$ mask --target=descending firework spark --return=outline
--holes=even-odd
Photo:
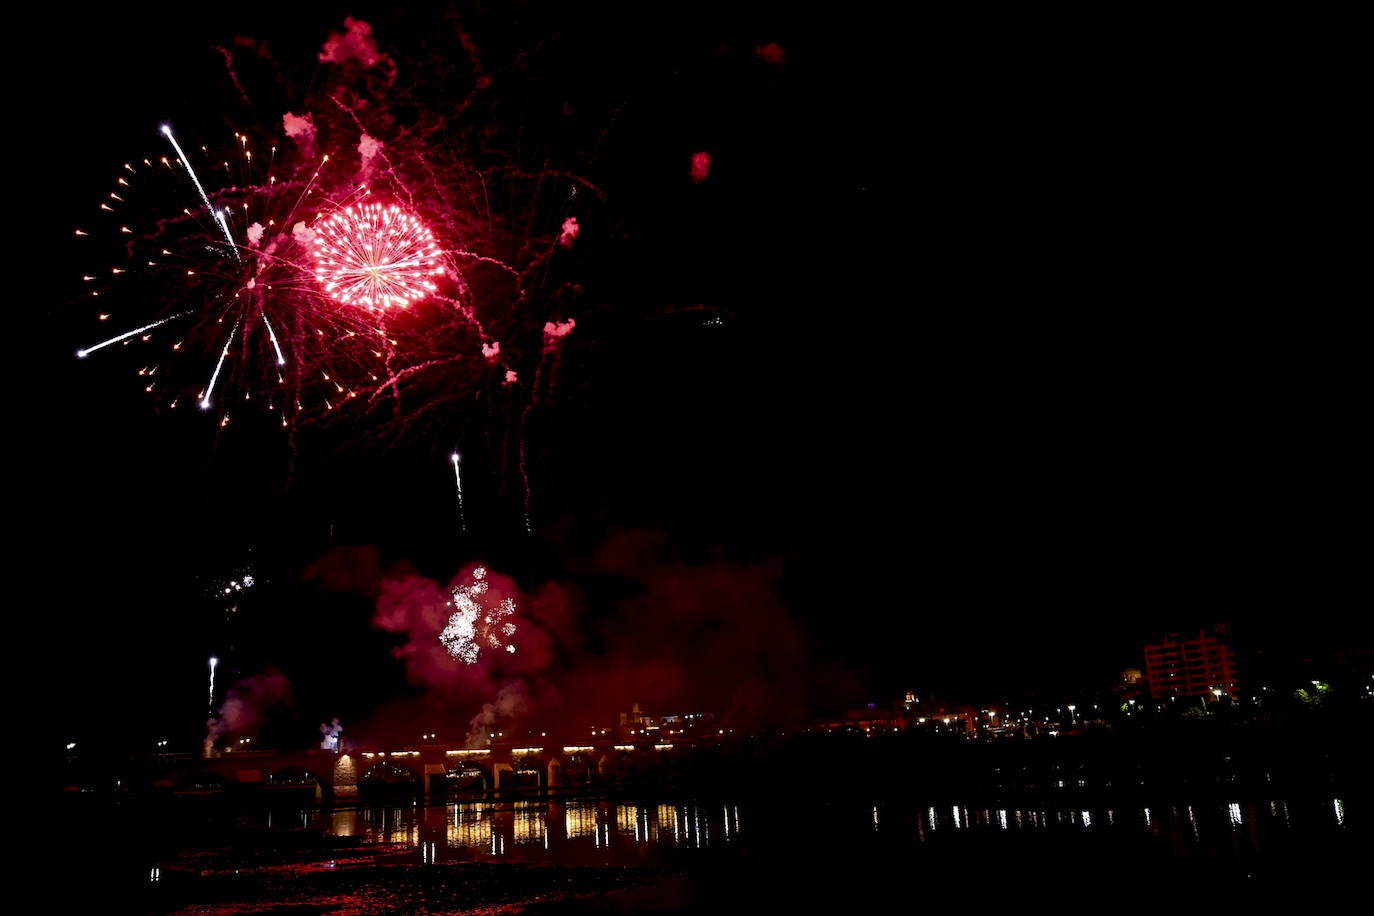
[[[463,507],[463,496],[459,454],[455,452],[450,455],[454,470],[457,504],[460,532],[466,533],[465,521]]]
[[[454,612],[438,638],[450,655],[469,664],[475,663],[483,646],[515,653],[515,645],[509,641],[516,631],[516,625],[509,620],[515,610],[515,602],[508,596],[492,606],[484,606],[482,600],[488,591],[485,568],[479,566],[474,570],[472,584],[453,589]]]
[[[210,202],[204,188],[177,140],[169,125],[163,125],[161,129],[172,145],[178,156],[180,163],[184,166],[208,212],[220,228],[223,235],[231,247],[231,251],[237,259],[238,253],[226,219],[222,211],[217,211]]]
[[[103,348],[150,331],[174,319],[183,316],[179,315],[174,315],[153,322],[142,327],[125,332],[93,346],[81,349],[77,351],[78,358],[84,358],[91,353]]]

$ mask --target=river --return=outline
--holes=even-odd
[[[1226,904],[1273,902],[1278,894],[1326,895],[1363,887],[1372,860],[1370,803],[1318,792],[1296,797],[1111,802],[999,805],[922,800],[912,795],[875,802],[815,795],[751,793],[747,798],[492,798],[325,805],[280,799],[248,804],[227,797],[66,797],[57,805],[60,839],[43,864],[62,877],[47,887],[37,911],[175,916],[275,913],[297,916],[364,916],[368,914],[665,913],[847,912],[900,900],[955,900],[976,911],[1025,907],[1032,900],[1051,900],[1059,910],[1164,906],[1184,890]]]

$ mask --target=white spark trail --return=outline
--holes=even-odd
[[[271,343],[276,353],[279,367],[286,365],[286,361],[280,347],[276,336],[271,324],[266,315],[263,315],[263,321],[267,329]]]
[[[217,362],[212,376],[204,394],[199,403],[202,410],[208,410],[211,406],[211,396],[224,363],[228,357],[229,349],[239,325],[237,321],[227,339],[223,350]]]
[[[215,214],[216,221],[219,225],[223,234],[231,246],[231,250],[237,260],[241,260],[237,247],[233,239],[228,223],[227,218],[224,211],[217,211]]]
[[[460,458],[459,453],[455,452],[450,455],[453,466],[455,475],[460,532],[466,534],[466,528],[463,510],[463,501],[462,486],[460,468]]]
[[[177,154],[179,159],[187,171],[210,215],[220,227],[236,258],[239,259],[238,249],[221,214],[215,211],[198,177],[192,168],[189,160],[180,147],[169,125],[164,124],[161,128],[162,133],[168,138]]]
[[[131,330],[90,347],[78,350],[76,354],[78,358],[84,358],[91,353],[110,345],[153,329],[174,319],[190,313],[184,312],[176,315],[172,315],[135,329]]]

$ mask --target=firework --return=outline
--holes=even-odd
[[[136,214],[152,221],[147,231],[122,222],[118,231],[132,237],[126,246],[130,263],[112,270],[108,278],[88,273],[89,295],[100,298],[102,324],[145,303],[197,302],[197,308],[181,309],[82,348],[82,358],[117,343],[165,343],[135,366],[147,392],[170,409],[189,399],[227,426],[235,403],[261,407],[285,427],[300,413],[332,411],[387,379],[400,342],[389,330],[392,306],[410,305],[441,290],[435,281],[446,269],[434,238],[417,216],[397,204],[322,201],[309,213],[305,207],[321,184],[321,170],[279,181],[273,173],[257,174],[247,135],[236,136],[237,162],[223,170],[239,177],[211,192],[169,127],[162,128],[177,156],[126,166],[122,194],[112,194],[105,211],[122,215],[134,200],[161,201]],[[361,185],[350,188],[345,200],[372,194]],[[179,206],[178,195],[191,197],[199,206]]]
[[[212,715],[214,711],[214,684],[215,672],[218,662],[217,657],[211,656],[209,659],[209,711]]]
[[[551,358],[539,331],[549,320],[561,320],[578,285],[553,262],[573,264],[577,221],[601,197],[592,184],[542,156],[531,167],[493,142],[510,123],[477,120],[480,112],[519,112],[498,102],[492,79],[425,53],[414,67],[379,50],[368,25],[348,19],[345,34],[329,35],[322,52],[301,55],[313,69],[301,76],[265,53],[221,56],[236,91],[214,118],[160,128],[161,151],[127,161],[94,219],[75,233],[96,268],[84,274],[82,300],[95,303],[95,321],[79,352],[133,372],[159,412],[194,403],[224,429],[238,415],[263,416],[284,430],[331,423],[344,415],[388,444],[430,422],[449,426],[475,402],[510,414],[539,398],[539,368]],[[282,109],[269,116],[250,99],[263,84]]]
[[[493,603],[488,596],[488,586],[485,567],[474,568],[472,583],[453,589],[453,603],[455,609],[439,638],[450,655],[469,664],[475,663],[483,647],[503,650],[509,653],[515,653],[515,645],[510,641],[516,631],[516,625],[509,619],[515,612],[515,601],[508,597]]]
[[[256,590],[261,583],[255,571],[254,562],[250,559],[232,569],[228,574],[210,579],[205,587],[205,596],[218,605],[222,612],[225,623],[231,623],[239,611],[240,603],[248,598],[249,594]]]
[[[432,232],[416,217],[396,205],[364,204],[357,207],[347,207],[317,222],[315,228],[316,277],[324,292],[345,306],[357,304],[372,310],[402,307],[417,302],[438,290],[434,278],[443,276],[444,270]]]

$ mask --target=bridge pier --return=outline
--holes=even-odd
[[[447,766],[442,763],[429,763],[424,765],[421,776],[423,797],[427,802],[433,795],[433,781],[437,776],[442,786],[447,778]]]
[[[346,753],[339,756],[335,762],[332,775],[333,787],[333,794],[335,801],[356,799],[358,795],[358,768],[352,756]]]

